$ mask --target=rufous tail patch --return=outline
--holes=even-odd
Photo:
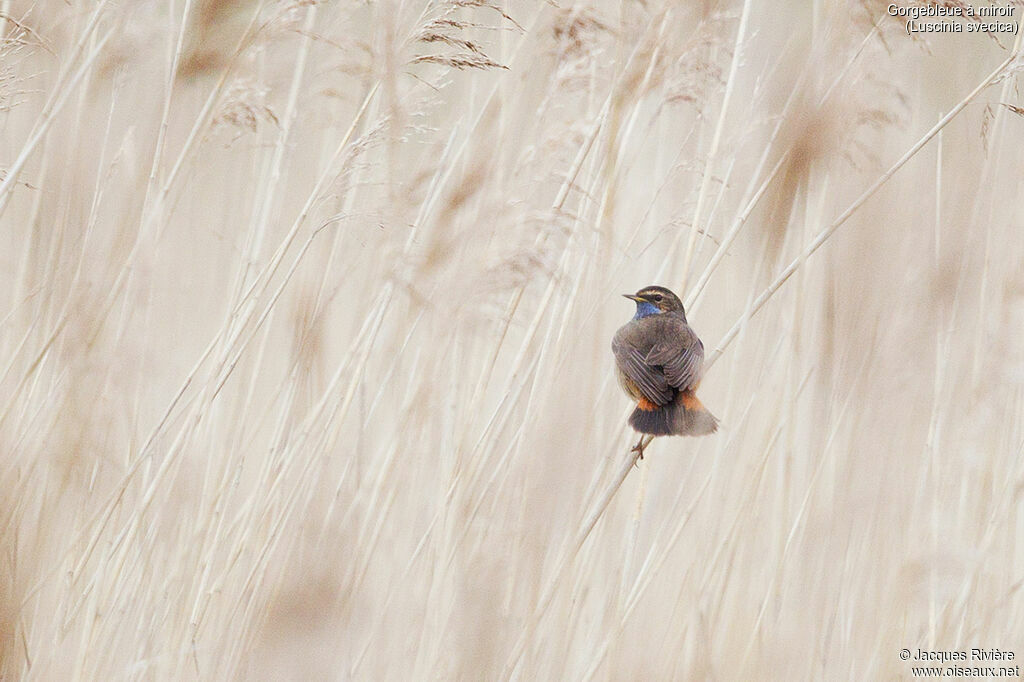
[[[640,410],[647,411],[655,411],[660,408],[654,403],[650,401],[645,398],[640,398],[637,406]]]

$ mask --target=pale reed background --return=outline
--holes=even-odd
[[[898,650],[1000,648],[1024,657],[1024,452],[1024,121],[1015,62],[968,103],[964,100],[1016,49],[1012,34],[909,37],[879,2],[502,1],[3,0],[0,137],[0,678],[36,680],[413,680],[887,679],[911,675]],[[794,261],[796,273],[744,324],[705,376],[700,395],[723,424],[712,438],[658,440],[615,492],[633,437],[625,426],[628,402],[615,385],[609,338],[633,313],[622,294],[656,282],[681,291],[710,356],[765,288]],[[966,104],[806,260],[800,254],[937,123]],[[587,516],[609,491],[617,493],[577,552]]]

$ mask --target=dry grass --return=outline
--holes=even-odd
[[[1012,37],[962,33],[910,39],[881,3],[603,2],[558,5],[520,0],[297,2],[193,0],[168,3],[0,2],[0,212],[0,560],[0,679],[521,679],[887,679],[911,676],[898,650],[1000,648],[1024,657],[1022,503],[1024,472],[1024,240],[1020,239],[1024,127]],[[701,397],[723,423],[713,438],[657,440],[634,469],[623,396],[614,383],[609,338],[633,311],[618,294],[657,282],[679,290],[710,354]]]

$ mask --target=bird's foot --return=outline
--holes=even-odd
[[[645,442],[645,436],[641,434],[640,438],[636,445],[630,451],[638,453],[638,460],[644,460],[644,451],[647,444]]]

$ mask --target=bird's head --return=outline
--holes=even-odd
[[[677,313],[685,317],[684,306],[680,299],[669,289],[659,286],[649,286],[640,290],[635,294],[624,294],[625,297],[635,301],[637,306],[635,319],[639,319],[647,316],[665,313]]]

